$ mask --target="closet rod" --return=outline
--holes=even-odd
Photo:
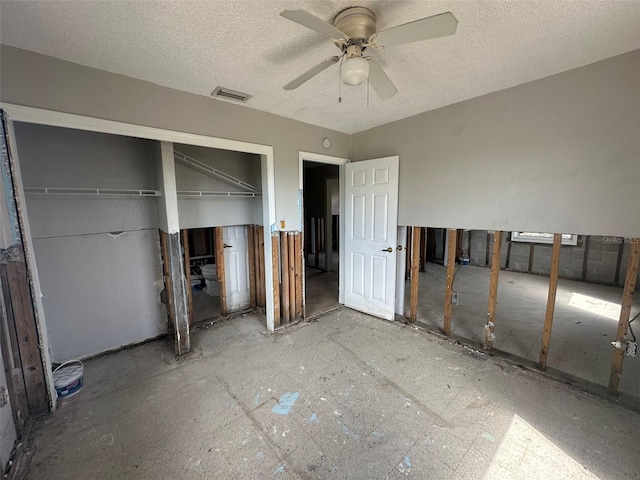
[[[160,191],[151,189],[114,189],[92,188],[72,188],[50,187],[25,187],[24,191],[28,194],[55,195],[88,196],[129,196],[152,197],[157,197],[161,196]]]
[[[261,193],[247,192],[229,192],[207,191],[178,191],[177,193],[178,197],[205,198],[258,198],[262,196]]]

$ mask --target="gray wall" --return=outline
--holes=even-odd
[[[180,228],[201,228],[215,226],[228,226],[233,225],[256,224],[262,225],[262,198],[235,198],[231,199],[209,198],[191,198],[178,196],[178,203],[180,222]],[[259,155],[216,149],[175,144],[175,150],[222,171],[261,189],[261,160]],[[176,182],[178,191],[227,191],[231,192],[242,191],[241,189],[205,175],[180,164],[176,163]]]
[[[640,217],[637,208],[640,203],[640,50],[502,91],[387,124],[352,136],[352,156],[354,160],[395,155],[400,157],[399,225],[435,225],[456,228],[513,230],[625,236],[640,236]]]
[[[0,100],[6,102],[136,124],[273,146],[275,162],[276,219],[285,220],[289,229],[298,225],[298,154],[300,150],[349,158],[350,150],[350,135],[322,128],[222,101],[183,92],[30,52],[2,45],[0,55]],[[327,150],[321,146],[324,137],[331,139],[332,146]]]
[[[52,361],[81,357],[151,338],[167,331],[166,311],[159,301],[159,292],[163,288],[158,231],[158,222],[155,198],[67,196],[27,194],[26,199],[41,287]],[[158,151],[156,142],[130,138],[44,126],[16,123],[16,134],[23,178],[25,187],[155,188],[154,159]]]

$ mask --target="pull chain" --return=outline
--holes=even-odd
[[[341,57],[339,68],[339,75],[338,79],[339,83],[339,97],[338,102],[340,103],[342,102],[341,89],[342,82],[341,80],[342,76],[341,74],[342,64],[344,59],[344,55],[343,57]]]

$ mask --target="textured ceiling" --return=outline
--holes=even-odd
[[[320,61],[339,52],[333,44],[321,36],[279,16],[281,10],[303,8],[329,22],[340,9],[354,5],[354,1],[271,0],[217,1],[0,1],[2,43],[189,92],[208,96],[218,84],[253,95],[247,106],[348,133],[352,133],[432,109],[493,92],[640,48],[640,1],[569,1],[565,0],[511,1],[359,1],[355,3],[375,11],[380,29],[451,10],[460,22],[454,36],[394,47],[379,52],[382,66],[400,91],[394,98],[381,102],[372,91],[368,107],[366,85],[342,88],[343,103],[338,103],[338,68],[334,65],[293,92],[283,91],[282,86]]]

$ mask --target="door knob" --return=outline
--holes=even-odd
[[[224,242],[223,248],[231,248],[232,246],[225,243]]]
[[[389,253],[393,252],[393,248],[391,247],[389,247],[386,249],[381,250],[384,252],[388,252]]]

